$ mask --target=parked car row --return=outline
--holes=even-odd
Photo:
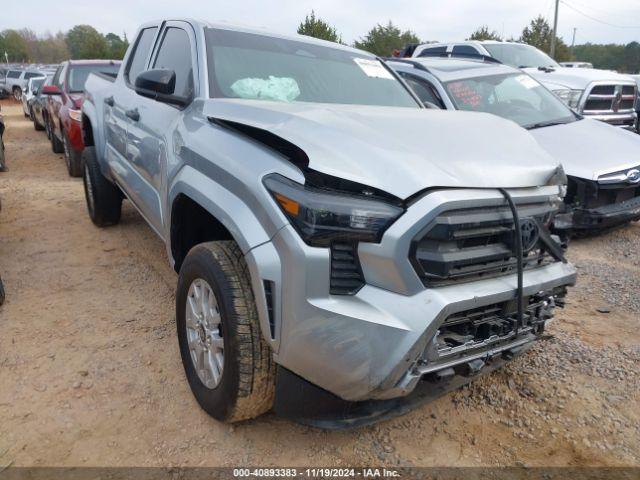
[[[556,230],[582,231],[609,227],[640,218],[640,136],[579,114],[569,108],[538,81],[519,69],[485,59],[421,57],[409,60],[396,60],[389,63],[410,86],[426,106],[445,109],[487,112],[513,121],[529,131],[541,146],[562,164],[568,176],[568,187],[562,211],[555,217],[553,225]]]
[[[593,119],[598,118],[627,127],[627,79],[611,78],[615,97],[589,83],[577,86],[550,74],[562,68],[528,50],[508,52],[501,46],[466,44],[465,59],[456,58],[460,44],[413,46],[403,59],[384,61],[367,52],[303,36],[286,36],[190,20],[149,22],[139,29],[122,62],[65,61],[51,78],[43,79],[25,105],[37,131],[45,128],[55,153],[64,151],[70,175],[83,177],[88,215],[98,228],[118,224],[123,200],[128,199],[165,243],[169,258],[178,275],[176,298],[177,336],[186,378],[200,407],[220,421],[240,421],[270,410],[305,423],[330,428],[360,425],[390,416],[461,385],[526,351],[540,336],[576,279],[576,269],[564,258],[570,234],[640,219],[640,136]],[[590,102],[608,102],[608,110],[596,114]]]
[[[457,58],[480,57],[490,60],[495,60],[504,64],[520,69],[552,91],[577,113],[634,131],[638,128],[638,119],[635,109],[635,102],[638,97],[637,86],[634,80],[629,76],[606,70],[583,68],[571,68],[563,67],[545,53],[530,45],[514,42],[486,40],[412,45],[402,51],[401,56],[414,58],[429,57],[450,57]]]
[[[22,101],[22,94],[28,86],[28,82],[32,79],[45,77],[53,72],[50,67],[39,69],[9,68],[3,68],[2,76],[0,74],[0,92],[13,96],[16,101]]]
[[[23,111],[33,122],[35,130],[45,130],[50,141],[53,153],[64,153],[65,161],[70,176],[78,177],[82,175],[81,153],[84,148],[81,129],[81,107],[84,96],[84,86],[89,74],[93,72],[101,72],[106,74],[115,75],[120,67],[120,62],[113,60],[72,60],[61,63],[53,74],[43,77],[38,77],[30,79],[22,96]]]

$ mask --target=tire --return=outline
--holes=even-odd
[[[64,147],[63,142],[59,140],[56,136],[55,131],[52,125],[51,124],[49,125],[50,131],[50,138],[52,151],[57,154],[64,153]]]
[[[5,301],[6,298],[4,286],[1,277],[0,280],[0,305],[3,305]]]
[[[37,120],[34,115],[33,119],[34,129],[37,131],[41,131],[45,130],[45,126],[41,125]]]
[[[45,127],[46,133],[48,139],[51,140],[51,127],[47,117],[43,117],[45,123]]]
[[[69,175],[72,177],[81,177],[83,173],[81,152],[75,151],[72,147],[67,133],[63,131],[63,144],[65,161]]]
[[[176,320],[180,350],[185,373],[193,394],[203,410],[218,420],[226,422],[235,422],[256,417],[270,410],[273,404],[275,392],[275,368],[270,349],[261,332],[247,265],[237,244],[232,241],[217,241],[197,245],[188,253],[180,270],[176,298]],[[224,341],[222,354],[224,361],[218,383],[208,387],[197,372],[192,356],[187,329],[187,304],[192,286],[202,281],[206,282],[214,294],[221,328],[218,333]],[[192,347],[202,338],[208,338],[207,333],[192,339]],[[215,351],[210,346],[208,352]],[[192,327],[193,331],[201,331]]]
[[[5,171],[6,171],[6,163],[4,146],[3,141],[1,135],[0,137],[0,172]]]
[[[95,152],[95,147],[85,147],[82,154],[83,158],[84,170],[83,180],[88,213],[93,223],[99,227],[104,227],[117,224],[121,216],[122,195],[118,187],[112,183],[101,173]]]
[[[22,97],[22,92],[21,88],[16,86],[15,88],[14,86],[12,91],[13,97],[16,101],[20,102]]]

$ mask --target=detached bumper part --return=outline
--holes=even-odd
[[[627,222],[640,220],[640,197],[636,197],[619,203],[606,205],[590,209],[582,209],[578,208],[570,212],[557,215],[554,220],[554,228],[558,230],[581,229],[589,229],[606,228],[623,224]]]

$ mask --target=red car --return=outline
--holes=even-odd
[[[45,127],[54,153],[64,153],[66,164],[70,176],[78,177],[82,175],[82,168],[81,155],[84,148],[81,131],[81,108],[84,96],[84,85],[90,73],[101,73],[111,76],[116,76],[122,62],[113,60],[70,60],[60,64],[50,84],[43,88],[42,93],[48,97],[44,114]]]

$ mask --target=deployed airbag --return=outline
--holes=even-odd
[[[231,86],[232,91],[241,98],[252,99],[274,100],[277,101],[290,102],[296,99],[300,94],[300,89],[295,79],[287,77],[279,77],[269,76],[269,79],[255,78],[246,78],[235,81]]]

